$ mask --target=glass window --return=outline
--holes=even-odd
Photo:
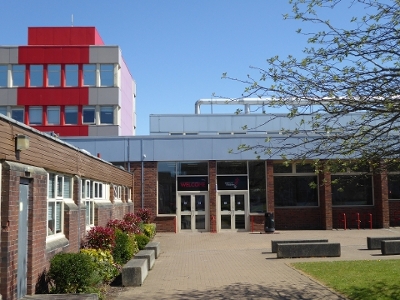
[[[83,107],[82,113],[83,119],[83,123],[88,124],[95,124],[95,107],[91,106],[85,106],[87,107]]]
[[[29,107],[29,124],[34,125],[41,125],[42,123],[42,107]]]
[[[275,206],[317,206],[318,204],[318,192],[317,188],[310,187],[313,185],[317,185],[317,176],[274,176],[274,194]]]
[[[15,87],[24,87],[25,85],[25,65],[12,65],[12,86]]]
[[[96,84],[96,65],[94,64],[84,64],[83,67],[83,85],[88,86],[95,86]]]
[[[48,65],[48,86],[51,87],[57,87],[61,86],[61,65]]]
[[[48,106],[47,109],[47,123],[50,125],[59,125],[60,123],[60,107],[58,106]]]
[[[6,65],[0,65],[0,87],[6,87],[9,85],[7,84],[8,78],[8,66]]]
[[[72,177],[68,176],[64,176],[63,193],[63,197],[66,198],[72,198]]]
[[[236,174],[234,175],[241,174],[247,174],[247,162],[245,161],[219,161],[221,162],[217,162],[217,173],[218,175],[229,174]]]
[[[279,207],[294,206],[318,206],[318,179],[314,171],[314,168],[312,164],[281,163],[276,163],[273,165],[274,175],[274,196],[275,206]]]
[[[71,125],[75,125],[78,124],[78,107],[76,106],[66,106],[65,109],[65,124]]]
[[[65,82],[66,86],[71,87],[78,86],[78,65],[65,65]]]
[[[388,174],[388,198],[391,199],[400,199],[400,174]]]
[[[112,64],[101,64],[100,67],[100,85],[103,86],[114,86],[114,65]]]
[[[176,162],[159,162],[158,165],[158,214],[176,214]]]
[[[372,184],[372,177],[369,175],[331,175],[332,185],[331,184],[332,191],[332,205],[373,205]]]
[[[43,85],[43,65],[31,65],[30,68],[30,86],[33,87],[42,87]]]
[[[114,124],[113,119],[113,107],[111,106],[101,106],[100,109],[100,123],[103,124]]]
[[[208,163],[206,162],[178,162],[177,165],[177,171],[178,175],[208,175]]]
[[[0,114],[4,114],[2,115],[7,116],[7,106],[0,106]]]
[[[259,213],[266,212],[266,184],[265,165],[265,161],[248,161],[249,173],[249,184],[250,206],[250,213]]]
[[[21,108],[15,108],[11,110],[11,118],[22,123],[24,122],[24,110]]]
[[[63,212],[64,208],[63,191],[65,191],[63,184],[65,184],[63,175],[51,174],[51,172],[48,176],[48,184],[47,193],[48,197],[47,202],[47,222],[48,226],[47,231],[47,236],[51,236],[63,232]]]

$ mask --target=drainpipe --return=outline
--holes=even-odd
[[[144,160],[146,157],[146,156],[143,152],[143,139],[141,139],[141,207],[143,210],[144,206]]]
[[[81,208],[82,190],[82,181],[80,176],[76,175],[75,176],[78,181],[78,218],[78,246],[81,247]]]

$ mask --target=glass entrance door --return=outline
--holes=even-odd
[[[207,194],[179,194],[179,200],[180,208],[179,206],[180,220],[179,224],[180,228],[180,231],[209,231],[208,220],[208,199]]]
[[[244,231],[247,229],[246,208],[246,195],[243,193],[237,193],[233,194],[223,194],[219,195],[220,217],[219,224],[221,230],[233,230]]]

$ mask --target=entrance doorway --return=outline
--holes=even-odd
[[[235,193],[223,194],[219,194],[219,199],[218,203],[219,209],[219,230],[227,230],[246,231],[248,227],[247,214],[247,198],[246,193],[239,193]]]
[[[183,232],[185,231],[190,232],[194,232],[198,231],[202,232],[209,231],[209,208],[208,193],[184,193],[178,194],[178,209],[179,231]]]

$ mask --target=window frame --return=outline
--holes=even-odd
[[[46,110],[47,112],[47,125],[60,125],[60,115],[61,109],[60,111],[60,106],[47,106]],[[54,122],[54,121],[49,118],[55,116],[54,114],[57,110],[57,122]]]
[[[60,87],[61,85],[61,64],[48,64],[47,67],[47,87]]]
[[[43,107],[41,106],[30,106],[29,109],[29,125],[43,125]],[[40,114],[40,119],[36,119],[39,121],[32,122],[32,112],[39,112]]]
[[[26,65],[22,64],[13,64],[11,67],[11,73],[12,83],[12,87],[25,87],[26,85],[25,77],[26,71]],[[18,67],[21,67],[21,70],[17,70]]]
[[[96,124],[96,107],[94,106],[83,106],[82,109],[82,124],[88,124],[92,125]],[[89,122],[86,122],[85,119],[85,111],[90,111],[88,110],[93,111],[93,121]]]
[[[31,64],[29,67],[29,87],[42,87],[44,86],[43,82],[44,66],[41,64]],[[36,68],[37,66],[37,70],[35,70]]]
[[[65,106],[64,109],[64,115],[65,125],[78,125],[78,114],[79,116],[78,110],[78,106]],[[72,116],[70,115],[74,114],[74,118],[76,119],[76,122],[73,123],[68,121],[68,116]],[[68,111],[69,110],[71,111]]]
[[[114,64],[100,64],[99,70],[100,78],[100,87],[114,87],[115,85],[115,80],[114,71],[115,67]],[[111,67],[111,70],[107,69],[107,67]],[[111,78],[110,78],[107,76],[111,76]]]

